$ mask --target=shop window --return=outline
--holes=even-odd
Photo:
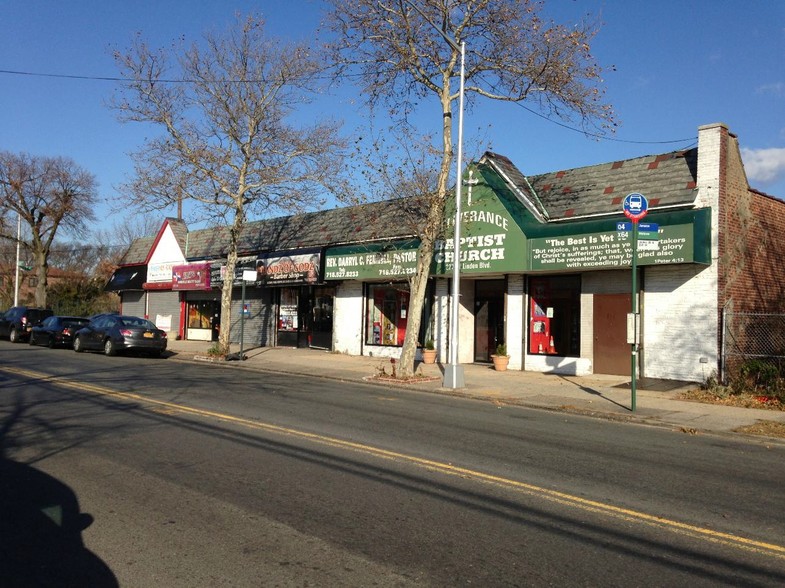
[[[388,285],[368,285],[368,308],[366,330],[366,343],[371,345],[398,346],[403,345],[408,317],[409,296],[410,294],[408,284],[403,283]]]
[[[580,294],[581,286],[579,276],[554,276],[550,277],[532,277],[529,281],[529,354],[553,355],[577,358],[580,354]]]
[[[279,323],[278,327],[280,331],[297,331],[299,328],[299,313],[298,300],[299,288],[282,288],[279,311]]]
[[[191,329],[211,329],[215,303],[211,301],[188,302],[188,318],[187,327]]]

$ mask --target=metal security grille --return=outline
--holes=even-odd
[[[776,365],[781,375],[785,375],[785,314],[763,313],[745,313],[723,312],[722,368],[721,379],[725,383],[728,377],[737,371],[741,365],[747,361],[755,359]]]

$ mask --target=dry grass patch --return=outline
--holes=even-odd
[[[775,397],[749,393],[732,394],[723,389],[718,390],[714,389],[696,389],[691,390],[680,393],[677,398],[687,400],[712,404],[745,408],[754,408],[781,411],[785,410],[785,405]]]
[[[761,420],[754,424],[741,427],[734,429],[735,432],[772,437],[785,438],[785,423],[775,421]]]

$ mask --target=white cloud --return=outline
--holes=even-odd
[[[745,170],[749,180],[757,181],[765,184],[773,182],[785,177],[785,148],[774,148],[756,149],[742,148],[741,153],[745,166]]]
[[[759,94],[772,94],[775,96],[785,96],[785,82],[776,82],[762,85],[757,88],[756,91]]]

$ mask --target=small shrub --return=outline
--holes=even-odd
[[[781,383],[777,367],[769,363],[757,359],[747,361],[740,367],[736,376],[731,383],[734,393],[754,393],[758,392],[777,393],[781,385]]]
[[[432,339],[428,339],[425,343],[425,349],[430,350],[431,350],[435,349],[434,342]]]
[[[506,344],[502,343],[501,343],[497,345],[496,350],[496,355],[501,356],[507,356],[507,349]]]

